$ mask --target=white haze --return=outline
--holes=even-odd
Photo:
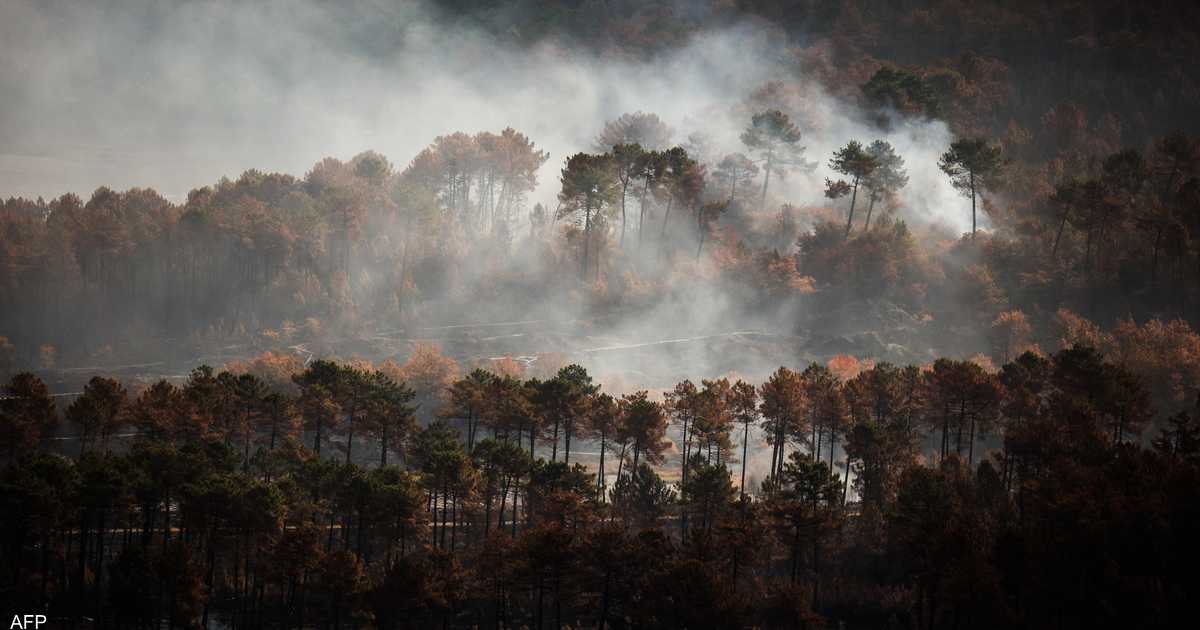
[[[181,2],[149,7],[136,3],[56,3],[10,0],[0,7],[0,196],[53,197],[68,191],[86,196],[97,187],[152,187],[177,202],[190,190],[251,168],[302,174],[325,155],[345,159],[368,148],[382,152],[400,169],[438,134],[517,128],[551,153],[532,200],[553,204],[558,172],[566,155],[590,148],[602,122],[631,111],[655,112],[675,128],[678,143],[693,131],[705,132],[720,152],[742,150],[737,137],[747,121],[732,111],[752,90],[771,80],[799,80],[785,64],[779,34],[752,22],[698,36],[681,49],[649,61],[621,59],[545,44],[518,50],[479,33],[440,27],[417,2],[394,7],[359,1],[348,11],[335,4],[299,1],[240,4],[228,2]],[[906,161],[912,181],[903,195],[903,217],[941,222],[960,232],[970,224],[964,201],[953,192],[935,161],[952,139],[943,124],[901,122],[887,137]],[[786,178],[777,189],[781,198],[795,204],[820,204],[829,153],[852,138],[868,142],[881,135],[850,104],[830,98],[813,82],[805,84],[807,158],[821,165],[814,173]],[[357,34],[387,32],[386,41],[360,41]]]
[[[745,151],[738,138],[749,112],[742,105],[750,93],[773,79],[804,84],[803,139],[807,159],[820,165],[814,172],[773,181],[774,198],[800,205],[822,205],[830,153],[850,140],[888,139],[905,159],[911,181],[901,196],[901,218],[942,224],[958,232],[969,229],[969,211],[935,164],[952,139],[943,123],[898,121],[885,136],[852,105],[830,97],[816,83],[795,75],[778,32],[754,22],[699,35],[681,49],[645,62],[569,49],[550,43],[519,49],[479,33],[440,27],[419,3],[387,8],[365,0],[346,11],[336,4],[299,0],[241,4],[229,2],[127,3],[60,3],[31,0],[6,0],[0,7],[0,196],[53,197],[72,191],[86,198],[96,187],[151,187],[178,203],[190,190],[251,169],[302,174],[326,155],[345,159],[370,148],[385,154],[399,170],[439,134],[516,128],[552,154],[530,199],[553,207],[559,169],[568,154],[590,150],[603,123],[629,111],[655,112],[675,129],[675,143],[701,131],[711,139],[714,153]],[[756,382],[782,362],[800,368],[801,346],[790,330],[753,338],[736,334],[756,324],[740,310],[738,297],[691,286],[661,296],[653,311],[591,337],[573,330],[525,353],[561,351],[600,375],[620,375],[627,387],[666,387],[679,378],[701,379],[736,372]],[[572,320],[582,314],[572,306],[542,303],[519,318]],[[760,479],[767,467],[765,450],[751,453],[750,476]],[[387,41],[358,41],[356,33],[391,33]],[[713,338],[698,346],[677,340]],[[375,19],[389,28],[369,28]]]

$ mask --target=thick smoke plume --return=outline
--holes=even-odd
[[[325,155],[344,159],[369,148],[381,152],[401,168],[437,135],[515,127],[551,153],[532,201],[550,203],[557,190],[557,173],[567,155],[591,147],[600,124],[628,111],[653,111],[673,126],[679,144],[696,132],[708,137],[713,154],[741,149],[738,138],[750,111],[740,106],[753,90],[783,77],[802,84],[807,158],[821,165],[814,173],[790,178],[779,192],[791,203],[820,203],[828,153],[852,138],[869,141],[884,134],[866,123],[852,104],[829,98],[815,81],[804,81],[787,62],[781,34],[750,21],[697,36],[681,48],[644,61],[566,48],[550,40],[521,50],[463,26],[444,27],[428,8],[416,3],[395,7],[363,1],[346,6],[312,2],[127,4],[123,3],[48,3],[19,0],[8,5],[0,33],[0,194],[48,198],[69,190],[85,196],[97,187],[151,187],[180,202],[191,189],[252,168],[301,174]],[[913,216],[943,221],[956,230],[968,225],[962,206],[935,164],[951,137],[942,123],[905,123],[885,135],[908,162],[912,182],[902,201]]]

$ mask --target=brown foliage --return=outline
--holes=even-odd
[[[422,410],[432,413],[446,401],[449,388],[459,376],[459,367],[455,361],[441,353],[439,346],[429,343],[416,343],[406,361],[402,366],[390,358],[379,365],[378,369],[389,377],[398,382],[406,384],[417,394],[417,401],[431,408]]]

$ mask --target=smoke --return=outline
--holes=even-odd
[[[961,232],[971,225],[967,207],[937,167],[937,159],[953,139],[943,122],[895,119],[885,133],[855,105],[830,96],[819,83],[800,74],[785,37],[769,25],[750,20],[699,33],[681,46],[645,59],[573,48],[553,38],[521,48],[469,27],[449,26],[423,3],[272,1],[245,4],[228,1],[141,4],[109,1],[83,3],[10,0],[0,7],[0,196],[53,197],[71,191],[86,198],[96,187],[150,187],[180,203],[190,190],[253,169],[301,175],[326,155],[345,159],[371,148],[388,157],[399,171],[438,135],[516,128],[551,154],[528,201],[555,207],[559,171],[569,154],[591,150],[603,122],[633,111],[654,112],[674,128],[676,144],[696,133],[706,139],[705,160],[744,150],[739,137],[755,110],[778,104],[800,124],[813,170],[773,180],[772,201],[822,207],[830,153],[850,140],[888,139],[905,160],[910,182],[900,195],[900,217]],[[530,305],[516,295],[510,304],[476,304],[464,319],[492,324],[465,332],[429,328],[404,331],[397,342],[434,338],[461,360],[560,353],[590,369],[611,390],[666,387],[677,381],[735,374],[756,383],[781,364],[797,366],[815,358],[804,352],[805,337],[777,322],[793,320],[797,304],[779,304],[750,313],[740,292],[699,282],[666,282],[669,289],[633,315],[601,324],[590,322],[586,299],[554,298]],[[796,87],[779,103],[753,102],[752,95],[773,80]],[[753,435],[749,479],[761,479],[769,468],[761,437]],[[507,263],[515,269],[532,269],[543,261],[526,251]],[[468,287],[490,281],[481,268],[466,270]]]
[[[849,104],[831,98],[815,83],[796,76],[779,33],[750,21],[698,35],[681,47],[644,61],[567,48],[552,40],[520,49],[471,28],[445,26],[421,3],[215,2],[171,2],[148,6],[119,2],[65,3],[16,0],[0,11],[0,196],[52,197],[70,190],[85,196],[97,187],[152,187],[177,202],[191,189],[252,168],[301,174],[325,155],[345,158],[367,149],[379,150],[401,168],[438,134],[517,128],[551,153],[532,201],[551,202],[556,191],[558,170],[569,153],[589,149],[602,123],[628,111],[654,111],[676,129],[676,143],[699,130],[712,139],[714,152],[741,150],[738,138],[748,113],[739,106],[751,91],[771,80],[801,81],[811,127],[804,130],[809,159],[823,164],[815,173],[790,177],[778,191],[792,203],[820,204],[828,153],[851,138],[867,142],[881,135]],[[962,206],[936,167],[936,158],[951,138],[941,123],[903,123],[886,135],[907,161],[912,181],[902,200],[914,217],[942,221],[957,229],[967,225]]]
[[[755,110],[779,105],[800,125],[812,170],[772,179],[772,202],[821,207],[830,153],[850,140],[888,139],[905,159],[911,183],[901,192],[899,217],[961,232],[970,225],[969,211],[935,163],[953,138],[942,122],[895,119],[886,133],[855,105],[830,95],[818,82],[800,74],[790,44],[776,28],[751,19],[699,33],[681,45],[646,59],[574,48],[555,38],[520,47],[470,27],[451,26],[423,3],[276,1],[244,4],[227,1],[158,3],[150,6],[111,1],[80,3],[13,0],[0,7],[0,196],[53,197],[69,191],[87,197],[96,187],[150,187],[180,203],[190,190],[253,169],[301,175],[326,155],[346,159],[370,148],[384,154],[399,171],[438,135],[516,128],[551,154],[528,201],[555,207],[559,171],[568,155],[591,149],[604,122],[633,111],[655,112],[675,130],[674,142],[684,144],[693,133],[704,137],[707,160],[745,149],[739,137]],[[804,351],[807,338],[795,326],[798,303],[781,303],[750,310],[740,289],[703,282],[700,267],[667,270],[694,276],[658,284],[661,292],[604,322],[587,321],[595,313],[584,294],[556,295],[547,287],[537,301],[518,293],[491,301],[473,297],[473,306],[441,305],[455,319],[431,323],[539,321],[528,326],[438,333],[436,338],[460,361],[561,352],[606,379],[651,388],[734,373],[759,381],[778,365],[799,365],[815,358]],[[497,295],[483,265],[459,271],[466,296]],[[516,272],[536,270],[545,261],[519,245],[507,264]],[[764,102],[753,96],[773,80],[792,86],[785,100]],[[395,341],[408,343],[433,333],[406,330]],[[388,278],[388,269],[369,269],[369,277]]]

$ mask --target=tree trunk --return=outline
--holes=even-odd
[[[765,175],[762,189],[760,205],[760,211],[764,213],[766,212],[766,201],[773,159],[773,151],[769,151],[766,156],[765,161]]]
[[[748,435],[749,421],[744,424],[743,449],[743,454],[741,470],[741,479],[740,483],[741,497],[744,501],[746,495],[745,486],[745,477],[748,442]]]
[[[772,439],[772,451],[770,471],[771,476],[775,476],[774,475],[775,464],[778,458],[779,444],[778,439]]]
[[[457,518],[458,514],[457,510],[458,498],[457,492],[452,494],[451,507],[451,521],[450,525],[451,531],[450,549],[452,553],[455,550],[456,544],[458,524]]]
[[[673,205],[674,197],[670,195],[668,202],[660,234],[660,241],[665,238],[665,234],[667,227],[671,210]]]
[[[381,453],[380,466],[381,468],[386,467],[387,463],[388,437],[387,426],[386,427],[387,420],[384,418],[381,434]]]
[[[845,232],[844,237],[848,237],[852,228],[852,223],[856,202],[857,191],[859,182],[859,177],[856,175],[854,179],[851,204],[848,216],[848,220]]]
[[[585,202],[585,227],[583,236],[584,242],[581,270],[581,279],[586,280],[587,276],[589,252],[590,246],[590,202]]]
[[[940,447],[940,456],[939,463],[944,460],[948,452],[949,440],[948,434],[949,412],[947,408],[944,411],[942,431],[942,439]]]
[[[956,455],[961,457],[961,442],[963,430],[966,420],[965,400],[960,403],[960,411],[956,435]]]
[[[618,482],[619,482],[623,474],[623,470],[627,445],[623,443],[621,446],[621,452],[620,450],[618,469],[616,477]]]
[[[569,460],[571,444],[572,430],[573,421],[564,425],[564,464],[569,464]]]
[[[686,485],[688,474],[688,462],[690,454],[690,442],[688,434],[689,419],[685,417],[682,434],[682,440],[683,444],[682,455],[683,456],[681,472],[681,483]]]
[[[507,497],[511,483],[511,477],[506,476],[502,483],[502,489],[500,495],[500,504],[497,519],[497,529],[499,532],[503,532],[504,526],[503,520],[507,501]]]
[[[552,462],[556,462],[557,452],[558,448],[559,426],[559,420],[557,416],[556,416],[553,433],[552,456]]]
[[[605,432],[602,428],[601,435],[601,446],[599,466],[598,477],[598,487],[601,497],[600,496],[602,503],[605,498],[605,482],[606,478],[605,473],[606,436]]]
[[[630,181],[626,178],[622,183],[621,209],[622,219],[622,229],[619,244],[623,249],[623,246],[626,229],[627,220],[626,216],[626,207],[627,189]]]
[[[445,548],[446,538],[446,528],[448,516],[449,488],[448,480],[443,482],[442,495],[441,531],[439,542],[439,548]]]
[[[397,316],[403,318],[404,300],[404,296],[408,263],[411,236],[413,231],[412,227],[414,220],[411,216],[406,229],[404,244],[402,253],[400,270],[399,285],[396,290],[397,304]]]
[[[970,422],[969,443],[969,457],[968,461],[969,465],[969,470],[973,470],[973,451],[975,440],[975,428],[976,420],[973,414]]]
[[[1060,221],[1053,244],[1052,251],[1052,258],[1056,258],[1060,243],[1068,217],[1068,210],[1064,209]]]
[[[651,178],[647,177],[639,202],[639,215],[638,238],[638,245],[639,251],[643,240],[644,224],[647,196]]]
[[[520,488],[519,477],[513,480],[513,489],[511,528],[511,537],[516,539],[517,533],[518,509],[519,492]],[[527,505],[525,510],[528,511]]]

